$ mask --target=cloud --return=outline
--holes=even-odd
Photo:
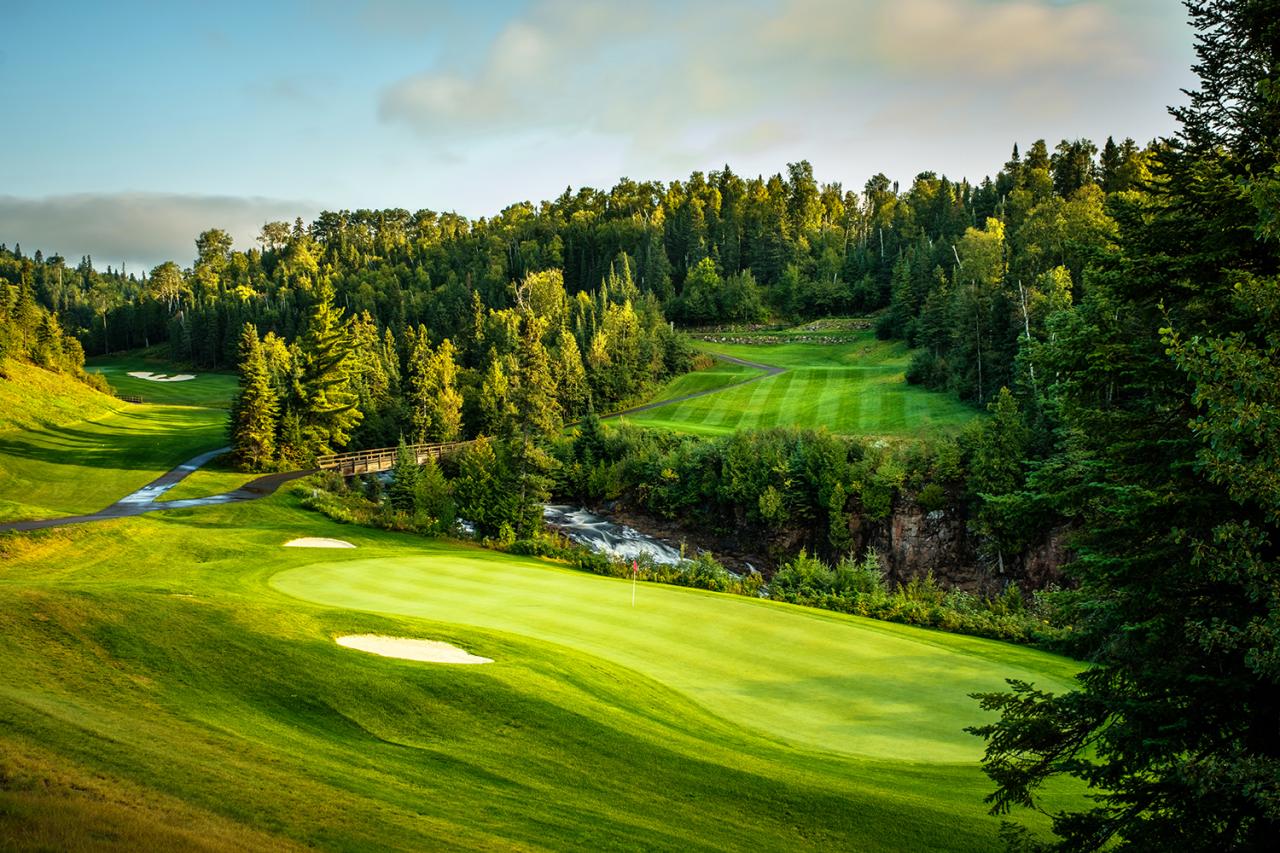
[[[1042,0],[929,0],[789,0],[758,37],[782,56],[810,56],[811,62],[829,67],[875,67],[895,74],[935,78],[942,73],[999,80],[1047,70],[1060,71],[1090,69],[1113,73],[1130,73],[1141,60],[1133,49],[1132,28],[1122,26],[1115,5],[1098,2],[1047,3]]]
[[[238,249],[249,248],[265,222],[302,216],[306,222],[318,212],[318,206],[311,203],[265,198],[127,192],[64,195],[35,198],[0,196],[0,239],[11,246],[19,242],[27,255],[40,248],[46,255],[57,253],[74,260],[85,254],[93,256],[95,266],[128,264],[128,270],[140,272],[168,259],[187,266],[195,256],[194,241],[199,232],[217,227],[230,232]]]
[[[894,116],[905,116],[902,135],[940,122],[910,113],[937,103],[976,104],[974,109],[948,108],[947,126],[952,134],[981,130],[992,114],[1033,106],[1097,104],[1122,116],[1124,95],[1149,97],[1151,80],[1165,71],[1152,55],[1160,48],[1142,33],[1159,6],[1142,1],[1143,13],[1117,0],[787,0],[664,6],[609,0],[585,6],[563,0],[536,0],[467,58],[437,59],[430,68],[385,86],[379,98],[379,118],[408,128],[439,149],[464,150],[477,140],[539,132],[604,134],[614,139],[637,169],[650,170],[704,151],[709,156],[785,150],[799,140],[852,139],[883,131]],[[709,147],[741,132],[741,146],[713,152]]]

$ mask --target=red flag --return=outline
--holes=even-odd
[[[633,559],[633,575],[638,573],[638,563],[637,561]]]

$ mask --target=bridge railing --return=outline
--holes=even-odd
[[[321,456],[317,458],[317,466],[322,470],[333,470],[345,476],[386,471],[393,467],[398,450],[397,446]],[[431,459],[438,459],[445,453],[472,443],[468,441],[428,444],[418,444],[409,446],[419,464]]]

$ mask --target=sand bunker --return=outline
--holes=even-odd
[[[294,539],[284,544],[285,547],[326,548],[353,548],[357,547],[352,543],[342,540],[329,538],[313,537],[305,537]]]
[[[336,638],[336,642],[342,646],[383,656],[414,661],[454,664],[480,664],[491,663],[493,659],[472,655],[462,649],[445,642],[377,635],[350,635]]]
[[[176,382],[192,380],[197,376],[190,374],[177,374],[173,375],[159,374],[143,371],[133,371],[128,373],[129,376],[149,381],[162,382]]]

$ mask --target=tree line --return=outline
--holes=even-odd
[[[869,312],[893,306],[883,331],[915,341],[959,311],[970,324],[967,305],[941,312],[941,297],[924,307],[941,279],[973,300],[990,301],[991,264],[970,228],[984,233],[989,218],[1004,222],[1011,268],[1024,283],[1029,305],[1053,289],[1041,276],[1061,265],[1078,286],[1085,262],[1114,229],[1102,209],[1104,198],[1133,189],[1146,179],[1154,147],[1107,140],[1100,151],[1088,140],[1063,141],[1051,152],[1042,140],[976,185],[923,172],[904,190],[881,173],[855,192],[836,182],[819,184],[808,162],[790,164],[784,173],[747,179],[726,168],[671,182],[622,180],[607,190],[583,188],[539,204],[515,203],[492,217],[473,220],[451,213],[396,209],[323,212],[313,223],[268,222],[250,248],[235,251],[226,232],[212,228],[195,238],[196,257],[188,267],[169,260],[144,273],[97,272],[87,256],[72,270],[60,255],[24,257],[16,246],[6,280],[25,283],[92,354],[169,342],[173,356],[205,370],[234,366],[244,322],[292,340],[304,328],[315,293],[326,285],[349,317],[365,313],[397,335],[423,324],[440,339],[460,340],[470,319],[473,297],[494,310],[515,306],[511,284],[534,272],[559,269],[569,296],[596,289],[625,255],[636,290],[652,297],[675,322],[693,326]],[[988,348],[983,382],[956,381],[961,396],[986,400],[1010,373],[999,351],[1005,326],[985,315],[1000,311],[984,304],[974,342],[957,333],[955,343],[929,336],[927,343],[944,365],[920,372],[932,382],[974,371],[965,366],[947,367],[969,349]]]
[[[440,336],[423,324],[397,332],[378,323],[368,311],[347,318],[327,283],[320,286],[298,335],[291,341],[271,330],[262,336],[254,323],[243,324],[239,347],[240,390],[231,410],[232,450],[246,467],[298,466],[337,449],[389,446],[401,438],[412,444],[446,442],[483,435],[530,444],[535,436],[549,436],[590,411],[606,410],[643,396],[667,377],[688,369],[693,353],[687,342],[670,328],[654,298],[639,291],[633,279],[633,262],[623,254],[596,289],[569,297],[558,269],[530,273],[512,287],[513,307],[490,309],[474,293],[457,340]]]
[[[1066,524],[1072,531],[1069,653],[1088,664],[1075,689],[1056,696],[1023,682],[980,698],[999,719],[974,730],[987,739],[986,770],[997,787],[988,800],[996,813],[1044,805],[1040,790],[1054,776],[1073,776],[1091,788],[1091,803],[1051,813],[1058,849],[1265,849],[1280,833],[1280,585],[1280,137],[1280,10],[1274,0],[1194,0],[1187,4],[1196,34],[1198,86],[1174,113],[1179,132],[1145,151],[1135,186],[1083,188],[1050,203],[1050,218],[1028,212],[965,228],[950,274],[891,321],[925,346],[915,368],[919,379],[987,395],[995,381],[1015,389],[1021,425],[1011,418],[1010,443],[1024,443],[1022,462],[1009,468],[984,502],[992,533],[1009,547],[1038,527]],[[1046,178],[1029,156],[1019,165],[1023,193],[1032,199]],[[1079,223],[1059,239],[1024,241],[1020,234],[1053,232],[1069,221]],[[1044,845],[1012,827],[1008,836],[1015,849],[1042,849]],[[1011,355],[992,362],[1002,339]]]
[[[6,358],[29,362],[54,372],[73,376],[102,390],[107,390],[106,383],[97,377],[84,372],[85,355],[79,339],[67,330],[58,314],[40,302],[27,277],[23,275],[20,253],[11,253],[0,245],[0,365]]]

